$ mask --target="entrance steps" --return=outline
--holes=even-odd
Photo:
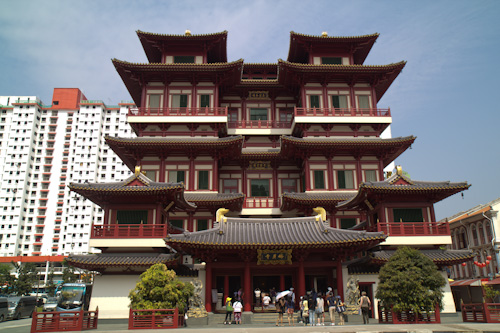
[[[249,312],[243,312],[242,317],[242,323],[246,325],[275,325],[278,316],[276,312],[253,313]],[[225,314],[219,313],[211,313],[208,318],[208,325],[211,326],[223,325],[225,317]],[[358,315],[349,315],[348,320],[346,324],[363,324],[362,316]],[[328,313],[325,313],[325,326],[331,326],[330,318]],[[299,323],[299,313],[295,312],[294,316],[294,320],[296,325],[303,325]],[[286,327],[288,325],[288,321],[287,314],[284,314],[283,323]],[[234,316],[232,316],[232,325],[234,325]],[[371,322],[376,322],[376,319],[371,318]],[[338,320],[338,314],[336,320],[336,325],[340,321]]]

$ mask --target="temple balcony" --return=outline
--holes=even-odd
[[[164,107],[160,108],[138,107],[136,108],[130,108],[129,110],[127,119],[129,123],[183,123],[190,122],[188,123],[197,122],[201,123],[214,122],[227,122],[227,107]],[[189,120],[188,120],[184,117],[189,117]]]
[[[392,118],[390,108],[385,109],[373,108],[303,108],[295,107],[294,111],[295,123],[341,123],[350,124],[354,123],[367,124],[371,124],[375,123],[380,124],[389,124],[392,122]]]
[[[240,215],[263,215],[280,214],[282,213],[280,209],[281,205],[281,201],[280,198],[276,198],[259,197],[255,198],[249,197],[251,198],[246,198],[243,204],[243,208]]]
[[[103,225],[93,225],[89,244],[91,247],[104,248],[110,247],[117,248],[121,247],[126,248],[134,247],[135,248],[141,248],[164,247],[165,245],[163,240],[167,234],[167,225],[163,224],[107,224]],[[133,238],[133,243],[130,242]]]
[[[292,125],[293,121],[286,121],[264,120],[240,120],[238,121],[228,121],[227,125],[228,131],[227,129],[228,135],[245,135],[249,134],[254,135],[291,135],[292,131]]]
[[[371,227],[366,231],[374,231],[383,232],[389,236],[381,245],[444,245],[451,244],[451,237],[448,223],[434,222],[378,222],[376,226]]]

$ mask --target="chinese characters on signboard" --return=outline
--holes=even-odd
[[[257,263],[258,265],[262,264],[266,265],[267,264],[292,264],[292,249],[286,249],[266,250],[262,250],[258,250],[258,259]]]

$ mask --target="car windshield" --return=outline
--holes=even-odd
[[[46,301],[46,304],[52,303],[51,304],[59,302],[57,301],[59,300],[55,297],[48,297]]]
[[[20,299],[20,297],[15,297],[13,298],[9,298],[8,301],[8,306],[11,307],[16,307]]]
[[[64,286],[61,291],[61,297],[58,306],[64,309],[72,309],[80,307],[83,301],[85,287],[81,286]]]

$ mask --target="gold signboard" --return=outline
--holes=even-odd
[[[269,97],[269,92],[267,91],[249,91],[248,99],[268,99]]]
[[[277,265],[292,264],[292,249],[286,249],[266,250],[262,250],[258,249],[258,258],[257,265],[265,264],[264,265],[270,264]]]
[[[249,169],[258,170],[268,170],[272,169],[270,161],[249,161]]]

